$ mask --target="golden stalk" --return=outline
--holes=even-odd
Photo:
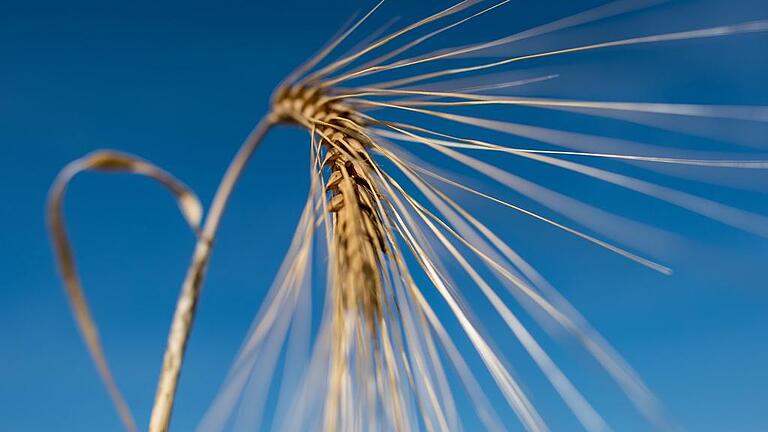
[[[211,247],[216,235],[224,210],[237,181],[255,149],[269,130],[275,123],[275,117],[268,115],[260,121],[243,143],[228,167],[218,187],[207,215],[199,238],[196,244],[193,256],[180,292],[170,329],[149,426],[149,432],[164,432],[168,430],[177,386],[186,346],[193,322],[205,273],[210,257]]]

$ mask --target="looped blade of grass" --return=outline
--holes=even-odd
[[[58,175],[50,192],[48,204],[48,220],[56,255],[56,259],[77,324],[93,360],[126,429],[133,432],[138,430],[130,410],[111,373],[98,333],[97,326],[88,306],[78,273],[72,248],[66,230],[62,210],[64,195],[71,180],[79,173],[85,171],[124,172],[146,176],[155,180],[172,192],[185,219],[196,234],[199,230],[199,226],[202,216],[202,207],[196,195],[186,186],[170,174],[154,165],[130,155],[112,151],[98,151],[69,163]]]

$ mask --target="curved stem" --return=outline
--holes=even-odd
[[[272,115],[266,115],[257,125],[243,143],[224,174],[215,194],[198,241],[179,296],[168,338],[150,421],[149,432],[166,432],[169,426],[176,390],[186,346],[194,318],[199,297],[213,242],[224,210],[231,194],[248,160],[257,146],[276,121]]]

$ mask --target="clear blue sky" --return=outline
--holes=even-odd
[[[207,203],[226,164],[256,120],[265,112],[273,85],[328,38],[355,9],[369,6],[350,1],[92,1],[6,0],[0,4],[0,342],[0,431],[118,431],[119,422],[76,330],[54,268],[44,220],[46,191],[58,170],[70,160],[104,146],[133,153],[160,164],[191,185]],[[496,207],[470,200],[474,211],[520,249],[594,324],[636,368],[678,421],[690,431],[768,431],[768,313],[765,265],[768,259],[768,241],[644,198],[561,173],[499,160],[499,164],[584,200],[660,226],[687,239],[680,248],[655,257],[676,270],[671,278],[656,274]],[[194,242],[167,193],[145,179],[89,173],[73,182],[65,209],[87,292],[99,323],[107,354],[140,424],[146,425],[171,313]],[[205,287],[184,370],[173,425],[176,431],[192,430],[215,393],[287,247],[306,193],[307,135],[288,129],[272,132],[254,158],[228,209]],[[523,66],[536,73],[561,73],[560,79],[530,89],[528,94],[576,98],[726,104],[768,105],[768,34],[583,54]],[[768,18],[764,0],[684,1],[542,41],[543,46],[556,46]],[[516,0],[475,26],[445,35],[440,44],[454,45],[512,33],[603,2]],[[690,148],[712,143],[678,134],[659,134],[627,124],[568,119],[545,113],[523,113],[515,120],[509,110],[487,109],[485,116],[564,128],[591,127],[592,132]],[[570,363],[618,431],[645,430],[608,382],[584,356],[566,348],[557,360]],[[675,179],[626,169],[760,214],[768,214],[768,176],[759,173],[740,178],[752,192]],[[399,14],[406,22],[444,5],[394,0],[384,6],[375,24]],[[767,127],[704,122],[703,128],[723,130],[768,151]],[[572,418],[553,419],[554,430],[571,430]],[[542,404],[556,403],[542,395]]]

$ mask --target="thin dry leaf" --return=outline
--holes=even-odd
[[[126,429],[130,431],[138,430],[130,410],[113,377],[101,344],[96,324],[87,302],[78,273],[72,248],[66,231],[62,209],[64,195],[71,180],[80,172],[91,171],[125,172],[149,177],[159,182],[174,194],[183,215],[193,231],[198,232],[202,213],[202,207],[196,195],[183,184],[165,171],[145,161],[129,155],[112,151],[99,151],[76,160],[67,165],[58,175],[51,189],[48,206],[48,219],[56,254],[57,262],[78,327],[94,362]]]

